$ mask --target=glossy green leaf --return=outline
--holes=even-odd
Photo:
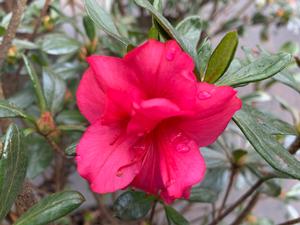
[[[291,74],[287,71],[283,71],[277,74],[273,77],[273,79],[290,87],[300,93],[300,82],[297,81],[292,74]]]
[[[267,132],[263,128],[252,115],[249,106],[244,105],[242,109],[235,114],[234,119],[235,122],[241,130],[257,152],[275,169],[293,178],[300,179],[300,162],[291,155],[283,146],[279,144],[273,136]]]
[[[209,60],[207,68],[205,74],[205,81],[211,83],[215,83],[226,71],[230,65],[231,62],[235,54],[238,44],[238,36],[237,32],[233,31],[234,32],[228,32],[223,38],[216,48],[213,52]]]
[[[0,118],[7,118],[20,117],[28,120],[32,122],[33,122],[36,120],[31,116],[26,113],[26,112],[5,100],[0,100]]]
[[[136,220],[142,218],[147,214],[151,207],[151,204],[154,199],[154,197],[144,194],[146,193],[133,191],[128,191],[119,196],[117,200],[115,202],[113,207],[117,217],[123,220]]]
[[[43,68],[43,89],[46,100],[48,107],[52,113],[56,113],[56,112],[60,111],[63,105],[66,89],[66,85],[64,80],[58,76],[58,75],[48,68]]]
[[[23,182],[26,174],[27,164],[28,163],[27,154],[24,147],[23,133],[18,128],[16,125],[10,125],[7,131],[4,142],[2,156],[0,162],[0,222],[4,218],[11,208],[19,192],[21,191]]]
[[[250,115],[256,120],[256,123],[260,125],[262,129],[264,129],[266,133],[277,135],[277,134],[288,135],[295,135],[298,133],[297,132],[293,126],[269,113],[260,111],[257,109],[251,107],[247,107],[247,110]]]
[[[197,71],[199,72],[199,65],[198,58],[196,53],[196,49],[194,49],[192,45],[188,42],[190,41],[184,39],[180,34],[162,14],[153,6],[151,4],[148,0],[135,0],[135,3],[141,7],[147,9],[153,16],[158,23],[170,37],[176,40],[185,52],[187,52],[193,59],[196,66]]]
[[[110,14],[105,11],[97,2],[96,0],[84,0],[86,10],[91,19],[95,24],[97,26],[102,29],[108,34],[116,39],[125,45],[129,45],[130,43],[126,38],[121,36],[117,29],[115,23],[114,25],[113,19],[110,15]]]
[[[198,16],[190,16],[181,21],[176,27],[176,29],[180,34],[185,41],[186,42],[188,42],[191,48],[192,49],[196,49],[199,41],[202,30],[202,21],[200,17]]]
[[[96,35],[96,31],[94,23],[90,18],[89,16],[84,16],[83,19],[83,24],[85,31],[85,32],[91,42],[92,41],[95,39]]]
[[[212,203],[219,199],[218,198],[218,197],[220,193],[225,186],[227,178],[226,175],[227,173],[226,168],[222,167],[218,167],[216,168],[208,169],[205,176],[204,180],[199,185],[192,188],[191,193],[189,200],[193,202],[197,202]],[[223,161],[223,165],[225,165],[224,163]],[[214,150],[209,149],[212,151]]]
[[[172,222],[171,223],[171,224],[180,225],[189,225],[189,222],[178,212],[173,208],[170,206],[165,206],[164,209],[165,207],[165,211],[168,221]]]
[[[70,54],[74,53],[78,51],[80,47],[80,43],[76,40],[71,38],[64,34],[58,34],[53,33],[43,36],[41,43],[41,49],[48,54],[53,55],[57,55]]]
[[[34,88],[36,96],[38,100],[38,104],[41,111],[46,111],[47,107],[46,99],[45,98],[41,85],[38,75],[37,75],[33,66],[26,56],[24,55],[23,54],[23,58],[25,66]]]
[[[34,178],[44,171],[51,164],[53,157],[53,150],[45,140],[45,139],[40,136],[36,135],[31,135],[27,140],[27,149],[29,157],[29,161],[26,176],[31,179]]]
[[[198,58],[199,58],[200,67],[200,71],[201,77],[204,77],[205,71],[207,67],[207,65],[212,53],[212,47],[210,41],[208,39],[204,39],[199,47],[197,51]]]
[[[46,197],[40,201],[23,214],[16,222],[14,225],[45,225],[50,223],[68,214],[80,206],[85,200],[83,196],[79,192],[71,191],[65,191],[58,193],[52,194]]]
[[[267,56],[262,56],[247,65],[244,66],[234,72],[230,73],[226,73],[215,83],[218,85],[238,86],[242,86],[252,82],[263,80],[273,76],[278,73],[288,65],[291,61],[291,55],[286,53],[281,53],[273,55]]]

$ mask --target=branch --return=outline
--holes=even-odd
[[[260,194],[258,191],[251,199],[248,204],[241,213],[231,225],[237,225],[241,224],[247,215],[249,215],[249,214],[255,206],[259,199]]]
[[[298,136],[297,136],[293,143],[292,143],[288,149],[289,153],[292,154],[296,154],[296,153],[300,148],[300,135]]]
[[[283,223],[277,224],[280,225],[292,225],[300,222],[300,218],[297,218],[289,221],[287,221]]]
[[[216,225],[224,218],[228,215],[234,210],[244,201],[250,196],[266,181],[272,178],[274,178],[274,176],[269,176],[260,179],[243,195],[234,203],[224,211],[225,212],[218,216],[216,216],[218,217],[209,224],[210,225]]]

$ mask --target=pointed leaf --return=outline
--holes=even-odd
[[[108,34],[116,39],[125,45],[129,45],[130,43],[126,38],[121,36],[116,27],[110,14],[105,11],[97,2],[96,0],[84,0],[86,10],[91,19],[95,24],[97,26],[102,29]]]
[[[233,86],[235,87],[238,86],[242,86],[252,82],[263,80],[273,76],[279,72],[287,66],[291,61],[291,55],[286,53],[281,53],[273,55],[267,56],[262,56],[249,64],[242,67],[236,71],[231,73],[226,73],[215,83],[220,86],[224,85]]]
[[[178,212],[173,208],[170,206],[165,206],[165,209],[166,215],[168,219],[171,223],[171,224],[180,225],[189,225],[189,222]]]
[[[6,134],[4,143],[3,148],[2,156],[0,160],[0,222],[7,214],[11,208],[18,194],[21,190],[22,186],[26,173],[28,159],[27,158],[27,154],[24,147],[23,135],[16,125],[11,125],[8,129]]]
[[[293,178],[300,179],[300,162],[291,155],[283,146],[279,144],[273,136],[264,130],[261,126],[251,114],[249,111],[251,111],[247,105],[244,105],[242,109],[236,113],[234,117],[234,121],[238,126],[252,145],[257,152],[275,169]]]
[[[28,120],[33,122],[36,120],[31,116],[29,115],[21,109],[17,107],[5,100],[0,100],[0,118],[7,118],[20,117]]]
[[[232,31],[234,32],[229,32],[225,35],[212,54],[209,60],[206,72],[205,73],[205,81],[211,83],[215,83],[226,71],[230,65],[231,62],[235,54],[237,46],[238,46],[238,35],[236,31]]]
[[[50,223],[68,214],[81,205],[85,200],[83,196],[79,192],[71,191],[65,191],[58,193],[52,194],[46,197],[32,207],[27,211],[18,219],[14,225],[45,225]]]

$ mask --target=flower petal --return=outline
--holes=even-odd
[[[77,163],[77,169],[80,175],[89,181],[91,185],[91,189],[95,192],[102,193],[114,192],[127,186],[134,178],[139,171],[141,165],[135,161],[135,156],[132,147],[136,140],[132,138],[127,138],[123,136],[124,129],[118,127],[106,126],[102,126],[99,121],[89,127],[81,139],[76,151],[77,155],[76,159]]]
[[[165,187],[161,194],[165,201],[170,202],[175,199],[180,198],[188,198],[191,186],[196,184],[200,182],[204,177],[206,169],[205,161],[201,154],[198,146],[196,142],[192,140],[182,132],[180,130],[176,130],[173,126],[172,129],[168,129],[159,132],[159,140],[158,140],[160,155],[160,167],[162,179]]]
[[[105,97],[100,85],[98,83],[95,78],[95,76],[92,70],[91,69],[87,69],[84,74],[80,82],[76,95],[77,100],[77,104],[81,113],[85,116],[90,123],[92,123],[96,121],[100,118],[102,113],[104,109],[105,102]]]
[[[196,140],[199,146],[206,146],[214,142],[218,137],[224,130],[228,124],[235,112],[241,108],[242,104],[240,99],[236,95],[236,91],[230,87],[223,86],[219,87],[211,84],[203,83],[199,83],[196,104],[196,115],[192,118],[183,118],[179,125],[189,136]]]
[[[153,98],[164,98],[168,99],[176,104],[181,108],[185,110],[191,108],[194,101],[193,97],[196,91],[196,78],[193,72],[194,68],[194,64],[192,58],[184,52],[180,48],[176,41],[173,40],[162,43],[155,40],[149,40],[149,41],[129,52],[124,58],[125,63],[134,70],[140,83],[140,87],[146,92],[148,99]]]

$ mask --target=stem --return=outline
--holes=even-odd
[[[288,150],[290,154],[296,154],[296,153],[300,148],[300,134],[299,137],[298,135],[292,144],[291,144]]]
[[[155,215],[155,211],[158,201],[155,201],[153,204],[150,214],[149,220],[149,224],[152,225],[154,216]]]
[[[277,224],[280,225],[292,225],[300,222],[300,218],[297,218],[289,221],[287,221],[283,223]]]
[[[248,204],[241,213],[231,225],[237,225],[241,224],[247,215],[249,215],[249,214],[255,206],[259,199],[260,194],[258,191],[251,199]]]
[[[93,193],[95,199],[99,208],[101,214],[103,214],[106,219],[111,223],[109,224],[115,225],[119,225],[119,223],[112,217],[110,213],[107,209],[103,202],[102,196],[99,195],[95,193]]]
[[[216,225],[224,218],[228,215],[234,210],[244,201],[251,195],[266,181],[272,178],[274,178],[274,176],[269,176],[260,179],[243,195],[234,203],[224,211],[225,212],[218,216],[216,216],[218,217],[209,224],[210,225]]]
[[[222,212],[225,206],[231,190],[233,185],[234,179],[236,172],[236,168],[234,166],[233,164],[230,177],[229,182],[227,188],[225,192],[225,196],[224,197],[221,205],[220,208],[218,215],[219,216]]]

